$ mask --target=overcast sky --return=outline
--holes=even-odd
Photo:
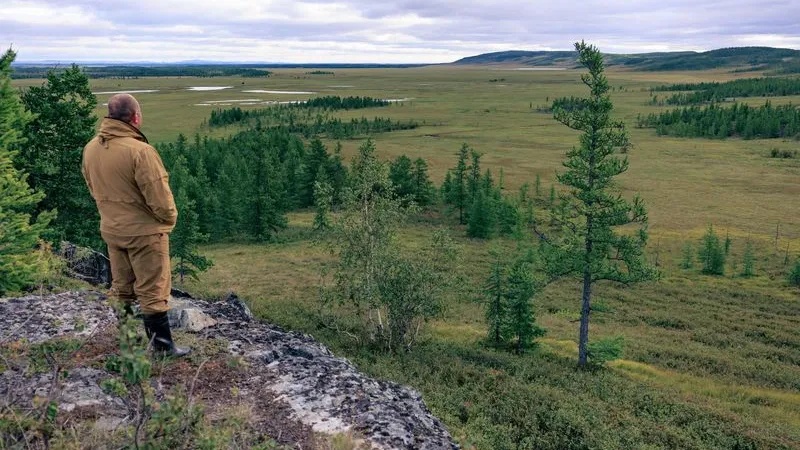
[[[610,0],[568,1],[508,0],[500,2],[461,0],[410,0],[393,2],[378,0],[309,0],[305,1],[217,0],[47,1],[33,0],[0,0],[0,46],[12,45],[18,52],[18,61],[53,60],[64,61],[176,61],[193,59],[265,62],[414,63],[447,62],[466,56],[501,50],[569,50],[574,41],[584,39],[597,45],[605,52],[621,53],[710,49],[724,47],[761,45],[800,49],[800,0],[743,0],[721,1],[691,0]]]

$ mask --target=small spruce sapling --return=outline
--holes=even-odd
[[[741,275],[744,277],[750,277],[755,275],[755,258],[754,251],[752,243],[748,240],[745,246],[744,254],[743,259],[743,263]]]
[[[726,237],[724,243],[724,252],[726,257],[729,256],[732,244],[732,240],[730,236],[729,232],[726,232]]]
[[[694,266],[694,250],[691,242],[686,242],[683,248],[682,253],[682,257],[680,267],[683,269],[692,269]]]
[[[331,225],[330,218],[330,214],[333,197],[333,188],[329,182],[323,179],[315,182],[314,187],[314,200],[316,211],[313,223],[314,230],[319,231],[327,230]]]
[[[530,348],[535,338],[545,335],[545,331],[535,323],[535,317],[532,300],[537,291],[537,283],[533,276],[533,269],[531,263],[524,259],[518,259],[509,270],[506,293],[508,313],[507,323],[509,328],[509,334],[516,339],[515,350],[517,354],[523,354],[526,349]]]
[[[698,253],[699,259],[702,265],[702,273],[708,275],[724,275],[725,267],[725,254],[724,249],[711,225],[702,239],[702,243]]]
[[[788,278],[788,282],[790,286],[796,287],[800,287],[800,258],[798,258],[789,274]]]

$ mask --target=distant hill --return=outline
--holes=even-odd
[[[632,54],[605,54],[606,62],[609,66],[625,66],[637,71],[701,70],[719,68],[728,68],[742,70],[772,70],[785,73],[800,65],[800,50],[765,47],[736,47],[713,50],[705,52],[667,52]],[[576,53],[571,51],[516,51],[511,51],[488,53],[461,59],[452,63],[459,65],[508,65],[558,67],[576,67]]]

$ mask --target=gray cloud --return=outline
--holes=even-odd
[[[302,62],[443,62],[482,52],[510,49],[568,49],[575,40],[585,39],[610,52],[631,52],[708,49],[728,46],[765,45],[800,48],[800,2],[794,0],[732,1],[665,0],[659,1],[588,0],[577,2],[510,0],[500,3],[463,0],[411,0],[392,2],[357,0],[254,1],[250,0],[140,0],[136,2],[7,0],[0,15],[0,43],[13,43],[23,60],[53,59],[98,60],[140,60],[169,61],[187,59],[209,59]]]

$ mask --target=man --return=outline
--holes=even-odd
[[[176,347],[172,339],[167,313],[171,286],[171,277],[168,234],[173,230],[177,219],[177,211],[168,182],[168,175],[158,154],[140,131],[142,120],[141,108],[135,98],[126,93],[112,96],[108,103],[108,116],[103,119],[97,134],[84,148],[82,172],[92,196],[95,200],[101,216],[100,232],[108,246],[112,275],[112,290],[125,304],[126,313],[132,313],[132,303],[138,301],[144,320],[145,329],[154,346],[154,353],[159,356],[184,356],[191,350]]]

